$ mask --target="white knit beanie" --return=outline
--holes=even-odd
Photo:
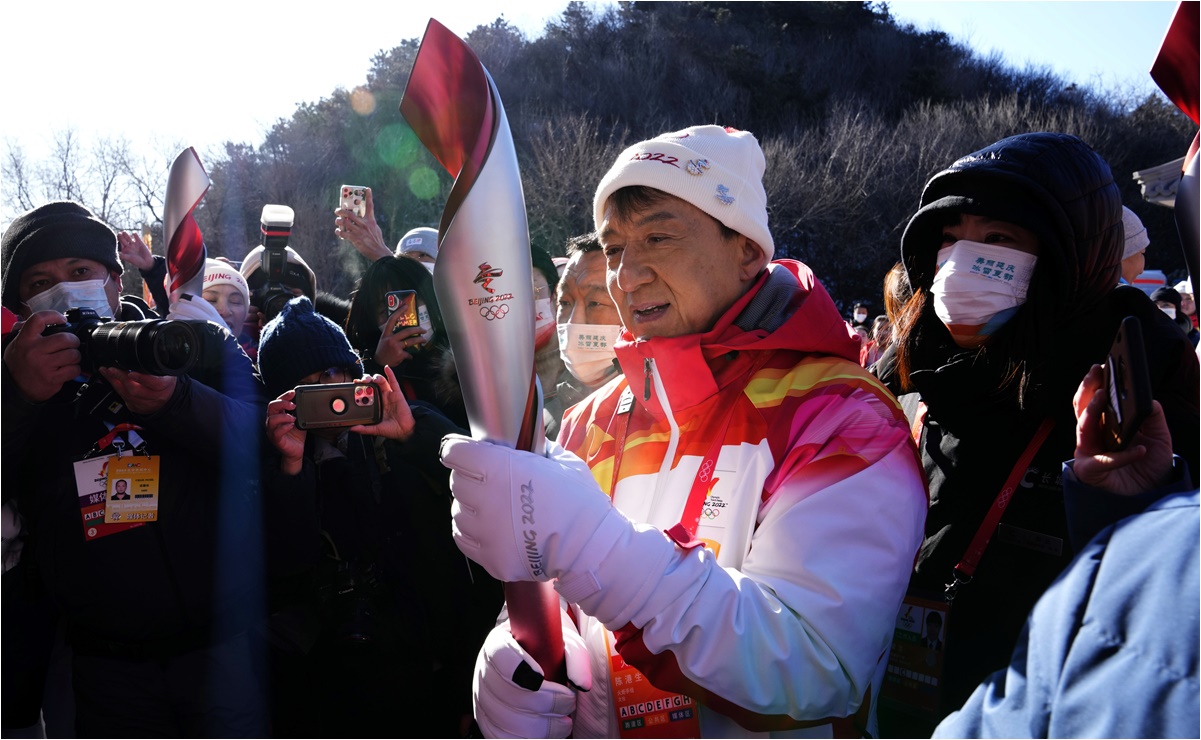
[[[1135,213],[1127,207],[1123,205],[1123,223],[1125,234],[1123,260],[1145,249],[1150,244],[1146,229]]]
[[[205,263],[205,269],[203,281],[203,290],[218,285],[226,284],[235,286],[241,293],[246,304],[250,303],[249,289],[246,281],[237,269],[225,262],[214,259],[207,259]]]
[[[647,186],[680,198],[710,215],[726,226],[758,244],[770,261],[774,254],[774,242],[768,227],[766,195],[762,180],[765,169],[764,155],[755,137],[747,132],[714,125],[704,125],[665,134],[636,144],[625,150],[599,184],[593,204],[595,226],[599,231],[608,198],[619,189],[629,186]]]

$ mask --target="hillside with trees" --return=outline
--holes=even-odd
[[[497,83],[517,145],[532,242],[558,255],[567,237],[591,229],[591,202],[596,183],[621,149],[640,139],[695,124],[714,123],[752,131],[768,157],[766,182],[777,255],[799,259],[811,265],[841,306],[865,298],[879,307],[880,281],[898,257],[900,235],[927,178],[956,158],[1010,134],[1039,129],[1074,133],[1093,145],[1111,165],[1126,203],[1144,219],[1156,249],[1147,263],[1176,277],[1184,270],[1170,210],[1144,203],[1129,173],[1182,155],[1196,127],[1160,94],[1141,99],[1070,83],[1040,69],[1014,70],[996,56],[982,57],[941,32],[923,32],[894,20],[884,2],[625,2],[605,10],[574,2],[536,38],[528,38],[503,19],[475,29],[466,38]],[[390,244],[413,226],[436,226],[452,181],[419,143],[397,110],[421,39],[406,39],[376,56],[362,86],[301,105],[258,143],[229,142],[220,158],[205,161],[214,183],[197,216],[211,254],[238,260],[258,242],[258,217],[264,203],[286,203],[297,211],[292,244],[317,271],[320,287],[346,295],[366,263],[333,236],[332,212],[341,183],[368,185],[374,189],[377,218]]]

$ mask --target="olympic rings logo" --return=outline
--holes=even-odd
[[[713,470],[714,464],[712,460],[706,460],[702,466],[699,475],[699,479],[703,482],[707,482],[710,478]]]
[[[716,518],[720,515],[720,510],[715,508],[705,507],[702,512],[706,519],[712,520]]]
[[[507,314],[510,307],[506,304],[485,306],[480,308],[480,315],[490,321],[494,320],[503,319]]]

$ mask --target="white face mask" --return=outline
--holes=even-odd
[[[64,313],[71,308],[91,308],[101,318],[112,318],[113,311],[105,288],[111,278],[110,276],[102,280],[98,279],[77,281],[67,281],[58,283],[47,290],[32,297],[25,303],[32,313],[48,310]]]
[[[959,241],[940,250],[937,256],[938,268],[931,287],[936,314],[947,327],[956,343],[964,348],[979,346],[1012,316],[1024,302],[1037,259],[1035,255],[1005,247],[966,241]]]
[[[867,314],[864,312],[856,312],[853,316],[855,323],[861,323],[865,322],[867,318]]]
[[[1164,312],[1169,318],[1175,320],[1176,316],[1176,310],[1174,306],[1164,306],[1159,309]]]
[[[621,331],[621,325],[600,325],[577,323],[564,323],[557,326],[560,349],[560,355],[568,371],[578,380],[587,386],[595,386],[614,370],[613,361],[616,357],[614,345]]]

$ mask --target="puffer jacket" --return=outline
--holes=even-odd
[[[586,461],[600,485],[629,518],[667,531],[678,523],[701,466],[718,439],[720,445],[696,535],[709,549],[660,577],[655,592],[684,590],[688,597],[655,601],[627,624],[604,624],[583,615],[581,631],[589,645],[594,679],[591,692],[578,694],[574,736],[618,737],[621,732],[610,671],[634,665],[658,689],[687,695],[684,713],[698,703],[702,737],[828,733],[835,727],[858,733],[874,731],[874,709],[896,613],[919,541],[927,503],[905,421],[893,397],[857,365],[858,347],[829,297],[804,264],[779,260],[706,334],[633,341],[628,331],[616,347],[623,374],[567,412],[559,440]]]
[[[1135,315],[1143,327],[1154,396],[1163,404],[1178,453],[1196,466],[1199,428],[1197,357],[1170,321],[1137,289],[1116,286],[1123,241],[1119,192],[1106,163],[1081,140],[1062,134],[1037,133],[1011,137],[962,159],[930,180],[922,196],[922,206],[906,229],[901,256],[914,289],[929,289],[945,212],[977,213],[1033,225],[1041,248],[1025,306],[992,338],[989,347],[1009,347],[1029,364],[1032,382],[1020,402],[1015,392],[999,390],[1012,368],[1004,352],[959,349],[930,307],[918,322],[910,379],[926,408],[918,445],[931,490],[925,539],[911,584],[913,591],[938,598],[1041,420],[1053,418],[1055,426],[1026,469],[971,582],[958,591],[946,624],[941,715],[959,707],[983,677],[1004,666],[1032,605],[1073,557],[1063,506],[1060,462],[1073,455],[1075,422],[1071,404],[1076,387],[1092,364],[1103,362],[1123,317]]]

